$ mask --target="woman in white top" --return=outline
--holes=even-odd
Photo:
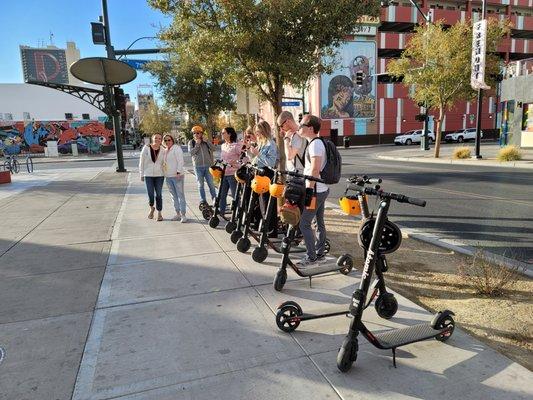
[[[162,134],[154,134],[151,138],[151,144],[144,146],[141,152],[139,163],[139,170],[141,181],[145,182],[148,194],[150,210],[148,217],[149,219],[153,219],[154,215],[154,191],[155,193],[155,203],[158,214],[157,221],[162,221],[163,219],[161,212],[162,210],[162,188],[164,180],[163,165],[163,154],[164,150],[162,146]]]
[[[184,192],[184,163],[183,152],[180,145],[176,144],[174,139],[171,135],[167,134],[163,138],[164,144],[166,147],[164,154],[163,167],[166,183],[172,198],[176,212],[176,216],[171,219],[175,221],[179,220],[183,223],[187,222],[186,213],[186,202]]]

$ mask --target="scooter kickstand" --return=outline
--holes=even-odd
[[[309,287],[312,288],[312,276],[309,276]]]
[[[397,368],[396,363],[396,348],[394,347],[392,348],[393,358],[393,364],[394,368]]]

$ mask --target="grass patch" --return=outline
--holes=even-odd
[[[498,161],[517,161],[522,159],[522,155],[520,150],[518,146],[514,145],[507,145],[499,150],[497,157]]]
[[[454,158],[452,159],[467,159],[471,158],[471,151],[469,147],[464,146],[462,147],[458,147],[454,149],[452,157]]]

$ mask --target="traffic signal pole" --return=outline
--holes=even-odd
[[[121,131],[120,115],[117,109],[114,96],[115,92],[113,87],[109,85],[106,85],[105,90],[108,94],[109,104],[112,114],[113,127],[114,133],[117,158],[117,172],[127,172],[124,165]],[[116,59],[114,49],[111,43],[109,24],[107,5],[107,0],[102,0],[103,21],[105,32],[105,43],[107,55],[107,58],[115,60]]]

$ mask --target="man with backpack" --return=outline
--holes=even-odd
[[[295,121],[291,112],[283,110],[277,119],[277,124],[284,136],[284,143],[286,162],[286,169],[289,171],[298,171],[302,172],[304,165],[303,159],[307,141],[298,135],[298,125]]]
[[[319,137],[321,119],[313,115],[304,115],[297,133],[308,142],[304,157],[304,175],[311,176],[322,179],[325,183],[306,180],[306,200],[299,224],[306,246],[306,256],[297,264],[298,268],[307,268],[326,261],[325,256],[326,231],[324,219],[325,202],[329,194],[329,184],[335,184],[340,180],[341,160],[340,155],[334,143],[329,140]],[[316,217],[316,234],[311,224]]]
[[[206,196],[204,186],[204,181],[207,182],[213,202],[213,204],[216,197],[216,189],[211,175],[208,170],[213,163],[213,153],[215,149],[214,145],[209,141],[204,140],[204,131],[202,127],[198,125],[192,126],[193,139],[188,142],[188,150],[191,155],[194,168],[200,196],[203,203],[206,203]]]

